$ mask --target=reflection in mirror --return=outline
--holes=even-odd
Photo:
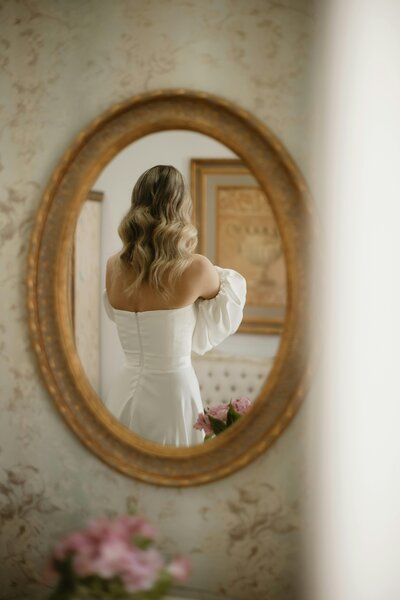
[[[101,387],[100,367],[101,357],[100,325],[101,305],[99,293],[101,282],[101,254],[102,232],[101,233],[103,209],[102,202],[105,194],[91,190],[83,205],[77,223],[71,251],[69,281],[70,279],[70,312],[77,351],[85,370],[87,378],[95,391],[99,394]]]
[[[122,245],[116,230],[129,207],[133,186],[144,171],[157,164],[172,165],[182,173],[192,193],[194,221],[199,233],[197,252],[206,256],[215,264],[224,269],[234,269],[243,275],[247,282],[247,299],[242,323],[238,331],[204,354],[192,354],[192,362],[199,384],[202,404],[194,406],[185,427],[192,431],[197,411],[244,397],[255,401],[267,379],[280,343],[280,334],[284,321],[286,297],[286,272],[279,234],[269,203],[248,168],[229,149],[212,138],[195,132],[178,130],[159,132],[142,138],[124,149],[106,167],[93,185],[93,189],[83,206],[77,224],[71,260],[71,311],[77,351],[89,381],[109,410],[122,422],[128,424],[109,403],[110,393],[115,397],[116,381],[124,385],[121,367],[126,364],[127,358],[122,349],[115,322],[119,317],[144,318],[139,312],[126,315],[119,311],[117,319],[110,319],[104,307],[102,297],[105,285],[107,259],[121,250]],[[133,418],[130,429],[150,440],[169,445],[192,445],[203,441],[203,432],[166,441],[160,440],[160,429],[174,400],[164,383],[162,400],[164,413],[154,412],[152,429],[137,429]],[[159,322],[154,324],[153,335],[159,326]],[[176,320],[182,324],[184,313]],[[142,365],[138,363],[136,370],[138,374]]]

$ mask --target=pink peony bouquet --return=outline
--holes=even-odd
[[[157,533],[153,526],[145,519],[138,516],[125,515],[114,518],[101,518],[90,522],[85,529],[71,534],[59,541],[53,550],[48,571],[48,578],[58,585],[50,596],[51,600],[68,600],[74,598],[112,598],[144,600],[161,598],[173,583],[185,581],[189,574],[189,563],[186,557],[178,557],[167,563],[155,545]]]
[[[194,428],[205,432],[205,440],[209,439],[221,433],[238,420],[243,415],[248,412],[251,406],[251,401],[245,396],[227,403],[222,403],[204,410],[205,411],[199,414],[196,423],[194,424]]]

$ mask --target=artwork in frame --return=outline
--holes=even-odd
[[[90,190],[80,212],[71,246],[71,253],[69,263],[69,312],[77,351],[90,383],[97,393],[100,388],[100,316],[101,306],[99,292],[101,288],[101,238],[103,191]]]
[[[248,291],[243,321],[239,330],[243,332],[277,334],[281,333],[284,321],[287,297],[287,277],[281,239],[272,209],[267,197],[250,171],[243,162],[237,159],[191,159],[191,189],[193,201],[193,217],[199,233],[199,242],[198,251],[208,257],[214,264],[237,270],[246,278]]]

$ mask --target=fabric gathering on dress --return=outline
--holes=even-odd
[[[109,318],[115,322],[126,361],[111,387],[105,402],[106,407],[120,422],[136,434],[160,445],[187,446],[203,443],[204,433],[193,428],[198,415],[203,409],[199,385],[191,360],[192,351],[201,355],[212,349],[237,330],[242,320],[246,294],[246,280],[235,270],[216,267],[220,278],[220,290],[213,299],[199,299],[193,304],[181,308],[134,312],[112,308],[105,290],[103,295],[104,305]]]

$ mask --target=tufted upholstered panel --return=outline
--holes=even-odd
[[[225,355],[217,351],[211,351],[203,356],[193,355],[192,360],[199,382],[202,399],[205,406],[211,406],[223,402],[228,402],[242,396],[248,397],[251,401],[255,400],[271,369],[274,361],[274,357],[266,358],[257,358],[240,356]]]

